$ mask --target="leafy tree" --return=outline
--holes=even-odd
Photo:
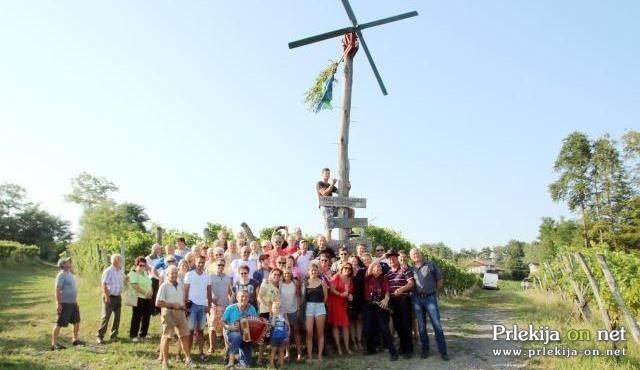
[[[87,208],[81,217],[80,222],[81,230],[80,239],[97,242],[111,239],[113,235],[123,235],[130,231],[134,231],[147,232],[144,226],[140,221],[149,219],[144,211],[144,207],[130,203],[117,204],[114,200],[108,200],[98,204],[91,208]]]
[[[491,257],[492,249],[489,247],[483,247],[478,254],[477,257],[483,259],[488,259]]]
[[[28,204],[26,201],[26,190],[22,186],[5,182],[5,183],[0,184],[0,216],[9,215],[24,208]]]
[[[539,242],[535,241],[534,242],[526,244],[524,248],[524,261],[527,262],[541,263],[544,259],[543,254],[543,250]]]
[[[549,185],[549,189],[552,200],[556,202],[562,201],[566,201],[569,209],[573,212],[579,209],[582,220],[584,245],[587,249],[589,245],[586,211],[593,197],[589,175],[589,171],[592,153],[589,140],[585,134],[580,132],[574,132],[563,140],[563,145],[554,165],[554,171],[560,173],[560,178],[555,182]]]
[[[259,234],[259,239],[263,241],[266,240],[271,240],[271,236],[272,236],[275,229],[274,227],[266,227],[268,228],[264,228],[260,229]]]
[[[32,205],[25,208],[16,215],[17,225],[17,233],[13,239],[25,244],[38,246],[40,250],[40,257],[47,260],[55,260],[59,255],[65,249],[72,239],[72,234],[70,230],[70,223],[41,209],[36,205]]]
[[[636,196],[628,202],[628,207],[627,211],[628,217],[628,221],[621,226],[620,235],[618,239],[622,247],[629,249],[640,250],[640,196]]]
[[[209,231],[210,239],[214,240],[218,239],[217,235],[219,231],[224,230],[227,232],[227,240],[231,240],[234,239],[234,236],[232,228],[221,224],[219,223],[215,223],[207,222],[207,227]]]
[[[88,208],[92,207],[109,200],[109,194],[118,190],[118,188],[115,184],[103,177],[97,177],[85,172],[83,172],[71,180],[72,192],[66,195],[65,199],[70,202],[76,203]]]
[[[540,251],[542,260],[551,260],[556,256],[561,247],[567,247],[573,245],[580,244],[580,227],[578,223],[572,220],[566,220],[562,217],[557,221],[550,217],[544,217],[540,226],[539,229],[538,239],[536,243]]]
[[[442,242],[437,243],[424,243],[420,245],[420,249],[428,249],[433,257],[434,256],[449,260],[453,260],[454,254],[452,250]]]
[[[119,211],[124,219],[129,223],[136,225],[139,230],[145,232],[147,231],[145,224],[145,222],[149,221],[149,218],[145,211],[144,207],[134,203],[126,202],[118,205]]]
[[[8,240],[15,241],[25,244],[38,246],[40,257],[44,259],[55,260],[71,240],[72,236],[69,222],[47,212],[27,200],[26,190],[20,185],[5,183],[0,185],[0,240]]]
[[[367,237],[373,240],[373,245],[383,245],[387,249],[394,248],[398,250],[404,250],[408,252],[415,245],[404,238],[400,232],[387,228],[370,225],[365,228]]]
[[[594,210],[596,214],[596,223],[594,227],[598,229],[598,234],[601,243],[606,241],[615,247],[617,243],[616,239],[619,234],[621,225],[625,222],[626,217],[625,212],[632,194],[632,190],[628,183],[627,174],[615,145],[615,141],[611,140],[607,134],[593,143],[592,167],[592,178],[594,186]]]
[[[630,172],[635,183],[636,187],[640,186],[640,132],[636,131],[628,131],[622,136],[624,157],[629,161],[632,162],[630,169]]]
[[[163,237],[163,244],[166,245],[176,244],[179,237],[185,238],[185,243],[189,246],[196,244],[199,242],[203,241],[202,236],[197,233],[189,232],[181,230],[174,229],[164,230]]]
[[[524,248],[526,243],[520,241],[514,240],[510,240],[506,246],[507,255],[504,262],[504,268],[507,272],[510,277],[515,280],[520,280],[529,275],[528,267],[524,261]]]

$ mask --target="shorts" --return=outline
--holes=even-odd
[[[226,307],[217,305],[215,308],[210,308],[207,321],[209,329],[216,332],[216,336],[220,337],[223,333],[223,323],[221,319]]]
[[[301,321],[299,317],[298,311],[295,312],[286,314],[291,328],[299,327],[301,323]]]
[[[326,230],[330,230],[329,223],[329,219],[337,216],[337,210],[335,207],[329,206],[320,206],[320,208],[322,219],[323,225],[325,229]]]
[[[57,316],[56,325],[60,327],[67,327],[69,323],[74,324],[80,322],[80,315],[78,305],[75,303],[62,303],[62,308],[60,312]]]
[[[270,343],[271,347],[276,348],[287,346],[289,342],[289,339],[287,338],[281,338],[277,339],[272,337],[270,340]]]
[[[161,313],[162,333],[164,337],[172,338],[174,334],[174,329],[178,329],[177,330],[179,337],[183,337],[189,335],[189,331],[186,316],[184,311],[171,309],[163,308]]]
[[[187,318],[188,322],[188,327],[190,331],[197,330],[199,331],[204,330],[206,321],[206,311],[207,307],[203,305],[192,304],[190,308],[190,312]]]
[[[321,302],[307,302],[306,305],[305,317],[315,317],[323,315],[326,315],[326,311],[325,304]]]

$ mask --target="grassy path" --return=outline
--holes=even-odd
[[[120,329],[120,340],[105,346],[94,345],[100,310],[100,292],[94,279],[78,279],[82,323],[81,338],[90,344],[84,347],[74,348],[70,345],[70,327],[61,331],[62,343],[68,346],[67,350],[53,352],[49,350],[51,328],[55,319],[55,310],[52,293],[56,269],[41,263],[5,264],[0,272],[0,369],[159,369],[155,353],[159,340],[159,319],[153,316],[150,330],[151,340],[134,344],[127,339],[131,313],[130,307],[123,307]],[[474,290],[463,296],[441,302],[443,324],[451,358],[450,362],[444,362],[437,355],[432,334],[432,356],[425,360],[417,358],[390,363],[386,354],[370,356],[357,355],[340,358],[328,355],[324,363],[301,364],[289,363],[285,368],[298,369],[436,369],[562,368],[634,369],[638,363],[638,351],[618,364],[610,359],[595,359],[601,362],[559,358],[528,359],[509,356],[494,356],[492,350],[497,349],[520,348],[510,342],[492,340],[492,324],[532,323],[559,325],[566,320],[570,311],[567,304],[541,292],[520,292],[516,283],[502,282],[502,289],[495,291]],[[206,363],[198,363],[200,369],[223,369],[220,351]],[[183,365],[173,361],[175,369],[184,369]]]

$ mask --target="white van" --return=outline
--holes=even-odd
[[[484,274],[483,278],[482,287],[484,289],[498,289],[498,271],[496,270],[487,270]]]

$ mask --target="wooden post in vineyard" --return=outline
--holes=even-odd
[[[162,228],[158,226],[157,226],[156,229],[156,243],[162,245],[162,233],[163,235]]]
[[[573,289],[576,294],[577,302],[575,302],[580,314],[586,322],[590,320],[587,314],[588,310],[587,303],[584,297],[582,289],[578,285],[573,277],[573,270],[568,258],[566,255],[562,255],[563,270]]]
[[[548,262],[544,262],[545,270],[548,271],[551,276],[551,277],[554,282],[554,284],[557,280],[557,279],[549,263]],[[563,300],[565,299],[565,295],[563,290],[560,289],[559,292]]]
[[[123,264],[126,263],[126,246],[123,238],[121,238],[119,247],[120,249],[120,254],[122,258]]]
[[[603,301],[597,281],[595,279],[591,270],[587,264],[585,259],[581,252],[577,252],[574,254],[577,259],[585,273],[593,291],[606,329],[611,332],[612,328],[612,325],[610,317],[608,312]]]
[[[204,228],[203,231],[203,235],[204,243],[207,244],[209,240],[210,234],[210,232],[208,228]]]
[[[624,315],[628,325],[628,329],[631,333],[636,343],[640,345],[640,331],[634,317],[628,310],[618,288],[616,283],[605,259],[604,255],[600,254],[596,254],[596,257],[602,269],[605,278],[608,284],[613,296]]]

